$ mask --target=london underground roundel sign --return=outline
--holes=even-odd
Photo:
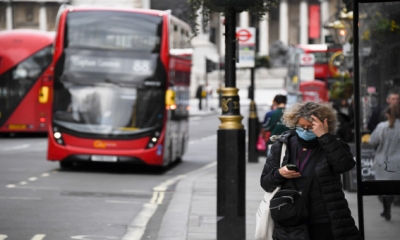
[[[300,57],[300,65],[307,66],[314,65],[315,63],[315,58],[314,54],[301,54]]]
[[[239,44],[248,45],[254,45],[255,43],[255,29],[253,28],[237,28],[236,31],[236,38],[238,39],[239,43]]]

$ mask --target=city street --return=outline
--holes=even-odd
[[[58,163],[46,162],[46,153],[47,145],[45,137],[27,137],[23,136],[12,138],[5,137],[0,139],[0,213],[0,239],[49,239],[53,240],[72,239],[122,239],[125,234],[128,239],[140,239],[143,234],[148,238],[156,239],[161,219],[173,194],[176,182],[183,179],[194,171],[212,163],[215,167],[215,147],[216,133],[215,129],[218,123],[216,116],[204,116],[191,121],[191,137],[189,150],[182,162],[166,170],[138,167],[131,165],[118,166],[112,165],[97,165],[79,166],[71,170],[60,170]]]
[[[111,239],[134,240],[144,239],[177,240],[206,240],[216,239],[216,162],[218,118],[220,111],[217,107],[218,99],[214,97],[213,102],[215,110],[197,110],[197,99],[191,99],[190,136],[189,148],[181,163],[175,164],[166,170],[128,165],[81,165],[69,170],[60,170],[58,163],[46,161],[47,138],[43,136],[26,136],[4,137],[0,138],[0,240],[62,240],[73,239],[96,240]],[[366,238],[372,240],[381,239],[385,240],[396,239],[400,232],[398,226],[400,222],[400,207],[394,206],[392,210],[392,221],[385,221],[380,215],[382,207],[376,196],[364,197]],[[259,178],[265,159],[261,156],[258,163],[246,163],[246,239],[254,239],[255,214],[264,192],[259,185]],[[278,93],[284,93],[282,73],[271,77],[272,72],[265,72],[265,77],[256,79],[256,101],[258,108],[258,116],[261,121],[274,96]],[[238,78],[238,87],[240,89],[242,122],[246,129],[249,112],[247,94],[248,79],[243,73],[244,77]],[[357,193],[345,191],[353,215],[358,225],[357,202]]]

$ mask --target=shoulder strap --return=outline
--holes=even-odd
[[[283,158],[284,158],[286,150],[287,147],[285,143],[282,143],[281,153],[280,160],[280,167],[282,167]]]

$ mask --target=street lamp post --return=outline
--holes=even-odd
[[[218,142],[217,152],[217,240],[241,240],[246,239],[245,220],[245,181],[246,177],[245,164],[245,131],[241,121],[243,118],[240,114],[240,106],[238,92],[239,91],[236,87],[236,63],[237,59],[236,50],[236,9],[230,8],[226,16],[225,29],[225,43],[226,47],[225,64],[225,88],[222,89],[222,97],[221,101],[222,114],[219,118],[221,123],[217,132],[217,144]]]

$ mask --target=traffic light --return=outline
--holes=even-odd
[[[213,71],[216,70],[216,63],[215,63],[212,61],[206,58],[206,72],[208,73]]]

